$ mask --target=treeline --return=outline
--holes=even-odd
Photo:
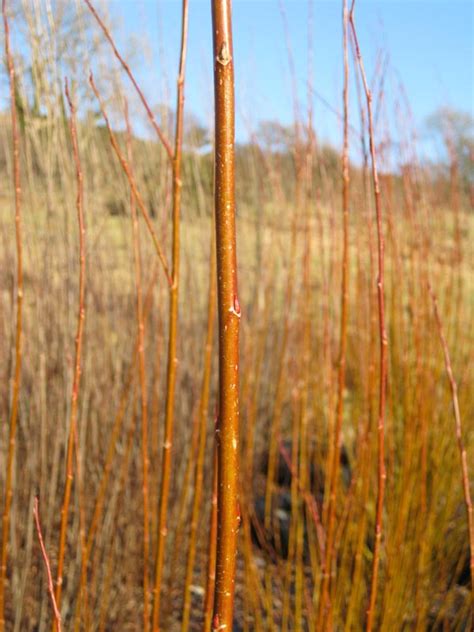
[[[315,202],[330,206],[340,193],[340,151],[327,143],[318,144],[314,131],[283,125],[274,121],[263,121],[248,141],[236,145],[236,182],[237,212],[251,217],[274,210],[276,201],[281,204],[295,199],[298,174],[307,153],[311,151],[312,186]],[[456,204],[472,211],[474,202],[473,159],[473,140],[464,114],[442,111],[429,119],[434,135],[438,134],[446,146],[446,159],[419,164],[406,162],[402,164],[393,161],[393,169],[382,171],[380,179],[383,192],[393,197],[394,211],[405,189],[404,183],[415,171],[428,187],[435,205],[450,207]],[[96,113],[89,112],[82,118],[81,127],[85,174],[106,213],[116,216],[128,214],[127,183],[119,164],[111,157],[109,136],[106,128]],[[64,149],[70,151],[66,115],[60,120],[52,120],[22,108],[20,113],[22,140],[28,148],[24,156],[39,185],[61,185],[66,167],[58,138],[63,137]],[[212,134],[191,115],[186,124],[183,152],[183,212],[185,217],[208,215],[212,212],[213,186],[213,150],[209,140]],[[165,152],[158,143],[135,135],[133,140],[136,171],[142,194],[153,217],[158,215],[171,185],[167,173]],[[9,120],[7,114],[0,114],[0,172],[5,173],[9,165]],[[363,190],[367,182],[367,165],[362,157],[351,161],[351,178],[355,190]],[[448,118],[455,121],[463,120],[465,124],[450,137],[443,133]],[[116,131],[117,140],[125,147],[124,131]],[[170,128],[173,124],[173,113],[165,108]],[[453,190],[459,198],[453,201]]]

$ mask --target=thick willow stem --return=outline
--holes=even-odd
[[[232,630],[237,542],[237,536],[240,520],[238,496],[239,434],[239,340],[240,308],[237,290],[237,268],[235,214],[234,127],[234,71],[230,0],[212,0],[214,62],[215,114],[215,202],[219,325],[219,416],[217,428],[218,470],[218,520],[215,599],[212,630]]]

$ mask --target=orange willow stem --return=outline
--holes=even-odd
[[[9,429],[9,439],[6,472],[4,507],[2,522],[1,562],[0,567],[0,631],[4,631],[5,625],[4,613],[5,609],[5,589],[8,553],[8,547],[11,505],[13,492],[13,467],[18,416],[20,386],[21,380],[22,352],[22,320],[23,286],[22,233],[20,163],[20,141],[18,132],[16,108],[15,101],[16,85],[14,64],[10,46],[10,34],[7,13],[6,0],[2,0],[2,8],[5,36],[5,52],[9,78],[12,132],[13,160],[13,182],[15,194],[15,226],[17,265],[16,335],[15,342],[15,367]]]
[[[172,147],[158,124],[150,107],[131,71],[129,66],[119,52],[111,35],[110,32],[98,14],[90,1],[91,0],[84,0],[87,6],[99,25],[112,48],[113,52],[125,71],[134,87],[144,107],[151,124],[164,147],[170,161],[173,161],[173,154]]]
[[[462,437],[462,425],[457,390],[457,385],[452,368],[449,351],[438,306],[437,297],[429,284],[428,289],[431,297],[440,340],[443,350],[446,371],[450,385],[457,443],[460,456],[463,490],[468,522],[468,530],[470,546],[470,566],[472,599],[472,625],[474,629],[474,522],[473,507],[470,488],[466,449]]]
[[[342,164],[342,194],[343,228],[342,276],[341,287],[341,315],[337,402],[334,441],[330,477],[330,492],[328,510],[327,541],[323,576],[318,614],[318,630],[322,628],[328,606],[329,588],[334,549],[337,490],[339,479],[339,472],[342,426],[343,416],[347,338],[349,261],[348,248],[349,214],[349,142],[348,138],[349,124],[348,88],[349,73],[348,52],[348,15],[347,0],[343,0],[343,53],[344,63],[343,108],[343,141]],[[326,624],[331,619],[329,615]]]
[[[147,395],[144,341],[144,315],[142,285],[140,238],[134,191],[130,191],[130,204],[132,223],[134,257],[135,269],[135,279],[137,298],[136,304],[138,331],[138,355],[140,390],[142,425],[142,458],[143,478],[142,482],[143,500],[143,580],[144,602],[143,614],[144,620],[144,632],[149,630],[149,558],[150,544],[149,521],[148,475],[149,467],[148,444],[148,418]],[[125,100],[125,116],[127,132],[126,136],[128,159],[132,175],[133,156],[132,149],[132,135],[128,112],[128,106]]]
[[[240,523],[240,514],[238,502],[239,428],[239,340],[240,308],[237,290],[237,264],[235,220],[234,123],[234,70],[232,36],[231,0],[212,0],[215,107],[215,202],[219,325],[219,417],[216,431],[218,452],[218,513],[216,579],[214,610],[212,625],[214,631],[232,629],[238,528]]]
[[[138,190],[129,164],[120,149],[112,129],[102,100],[95,84],[92,73],[91,72],[89,79],[90,84],[99,104],[109,135],[110,141],[129,183],[133,195],[138,205],[143,216],[144,220],[152,238],[155,249],[162,266],[170,287],[174,284],[173,283],[166,260],[144,202]]]
[[[378,430],[378,488],[375,525],[375,539],[369,602],[366,627],[367,632],[371,632],[374,622],[378,583],[378,575],[382,534],[383,510],[386,479],[385,462],[385,427],[386,393],[388,362],[388,341],[385,323],[384,272],[384,242],[382,209],[376,157],[372,104],[372,96],[368,84],[358,41],[353,12],[354,10],[355,0],[353,0],[349,19],[355,47],[357,60],[361,75],[366,96],[367,106],[369,139],[374,190],[378,246],[378,273],[377,282],[380,354]]]
[[[162,460],[157,551],[156,556],[154,594],[153,623],[153,632],[157,632],[159,628],[163,568],[167,530],[168,501],[171,471],[172,455],[171,451],[173,438],[175,391],[177,366],[178,294],[179,282],[180,246],[180,212],[182,183],[181,178],[181,170],[184,104],[184,90],[187,43],[188,17],[188,0],[182,0],[181,40],[179,68],[177,82],[177,94],[175,144],[172,168],[172,283],[169,296],[169,332],[168,343],[166,403],[164,437]]]
[[[85,284],[86,262],[85,239],[85,228],[83,206],[83,178],[78,145],[76,123],[76,110],[70,99],[66,82],[66,95],[69,102],[71,114],[70,123],[70,129],[76,173],[77,187],[76,205],[79,230],[79,286],[77,328],[75,343],[75,357],[68,440],[66,462],[66,477],[63,502],[61,513],[61,520],[57,570],[56,589],[55,597],[59,609],[61,604],[62,587],[70,498],[74,473],[73,468],[74,445],[77,432],[77,415],[81,370],[81,359],[85,312]],[[52,629],[57,630],[56,621]]]
[[[56,601],[54,591],[54,584],[52,576],[51,568],[43,537],[41,527],[39,511],[39,501],[38,497],[35,497],[34,502],[34,509],[33,509],[35,524],[38,538],[47,574],[48,590],[50,597],[54,615],[58,632],[61,632],[61,617]]]
[[[201,506],[203,479],[203,474],[207,432],[206,430],[208,415],[210,386],[211,382],[212,354],[215,315],[216,293],[215,239],[213,232],[210,260],[210,267],[208,301],[207,328],[204,361],[204,366],[199,415],[199,446],[196,466],[195,485],[192,513],[184,591],[184,596],[182,632],[187,632],[189,625],[191,601],[191,585],[193,576],[196,547],[196,537]]]

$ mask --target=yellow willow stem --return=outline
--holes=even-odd
[[[154,600],[152,628],[154,632],[159,630],[164,559],[167,531],[168,500],[171,474],[175,393],[177,366],[178,293],[179,283],[180,243],[180,214],[182,182],[181,177],[181,167],[183,132],[184,98],[185,67],[186,61],[188,20],[188,0],[183,0],[182,5],[181,44],[179,68],[177,83],[177,95],[175,145],[172,166],[172,280],[169,298],[169,330],[167,364],[167,378],[164,438],[162,457],[161,479],[157,549],[155,567]]]

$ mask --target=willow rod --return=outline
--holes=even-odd
[[[54,590],[54,583],[52,575],[51,567],[43,537],[40,518],[39,507],[39,498],[36,496],[34,500],[34,507],[33,509],[35,525],[39,543],[46,571],[48,588],[48,591],[58,632],[62,632],[61,619],[60,613],[56,602]]]
[[[215,206],[217,261],[219,333],[219,414],[217,427],[218,475],[218,514],[215,599],[212,626],[213,631],[232,629],[238,527],[241,523],[238,499],[239,437],[239,343],[240,309],[237,287],[237,257],[236,250],[234,141],[235,137],[234,104],[234,72],[231,6],[230,0],[212,0],[215,109]]]
[[[171,474],[175,394],[177,371],[178,298],[180,257],[180,216],[182,183],[181,176],[182,149],[184,121],[184,96],[188,22],[188,0],[182,0],[180,60],[177,81],[175,141],[172,169],[172,280],[169,296],[169,329],[167,359],[166,400],[163,449],[162,454],[157,549],[155,567],[154,600],[152,626],[153,632],[157,632],[159,627],[164,558],[167,532],[167,520],[169,493]]]
[[[372,566],[372,574],[366,626],[367,632],[371,632],[374,625],[378,586],[378,577],[382,539],[384,497],[386,482],[385,455],[385,424],[388,363],[388,340],[385,321],[385,304],[384,265],[385,248],[381,194],[378,175],[372,103],[372,96],[367,79],[358,41],[354,18],[354,10],[355,0],[353,0],[349,16],[349,20],[356,53],[356,57],[366,96],[368,122],[369,144],[371,160],[376,218],[378,263],[377,282],[379,336],[380,347],[379,392],[379,404],[377,429],[378,449],[377,472],[377,497],[375,521],[375,539]]]

